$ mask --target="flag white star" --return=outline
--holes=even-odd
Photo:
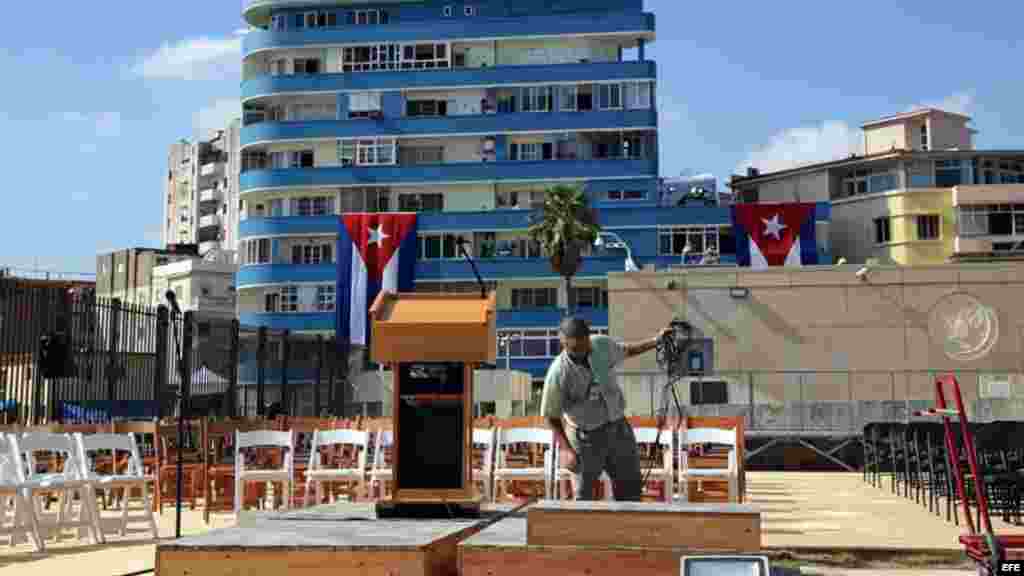
[[[765,235],[771,235],[777,240],[781,240],[780,232],[788,227],[781,223],[779,219],[780,218],[779,214],[775,214],[771,219],[766,219],[762,218],[762,220],[766,226]]]
[[[382,223],[375,228],[370,228],[370,233],[369,244],[376,244],[380,247],[383,243],[383,239],[391,237],[384,233]]]

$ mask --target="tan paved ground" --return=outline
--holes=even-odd
[[[748,490],[751,501],[763,509],[764,542],[767,547],[878,548],[896,548],[961,550],[957,538],[963,528],[928,513],[927,508],[889,492],[888,487],[876,488],[864,483],[859,474],[748,472]],[[94,547],[68,538],[60,543],[49,543],[46,555],[34,554],[26,543],[11,549],[4,536],[0,538],[0,576],[115,576],[153,567],[155,546],[145,533],[136,532],[122,538],[113,533],[105,546]],[[896,571],[839,569],[812,567],[805,572],[828,576],[848,574],[854,576],[890,575],[895,576],[957,576],[974,572],[921,569]],[[232,525],[236,522],[231,514],[213,514],[211,526],[203,525],[201,512],[185,511],[183,527],[187,535]],[[170,539],[174,533],[174,510],[166,508],[160,520],[161,537]],[[1009,526],[995,519],[996,532],[1024,534],[1024,528]]]
[[[937,549],[960,550],[959,536],[965,529],[962,517],[960,528],[945,520],[943,503],[943,517],[936,516],[912,500],[891,493],[887,484],[881,489],[865,483],[860,474],[797,472],[748,472],[747,490],[752,503],[758,505],[764,513],[762,527],[764,545],[771,547],[827,547]],[[996,532],[1024,534],[1024,527],[1015,527],[993,517],[993,527]]]

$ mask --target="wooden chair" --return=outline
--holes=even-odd
[[[393,429],[380,427],[376,430],[374,442],[374,452],[372,456],[372,463],[369,473],[369,490],[371,499],[378,498],[378,489],[380,489],[380,499],[387,495],[387,484],[393,480],[392,459],[388,457],[394,446]]]
[[[740,491],[737,440],[737,431],[717,428],[697,428],[680,430],[680,457],[679,480],[682,497],[684,501],[690,501],[689,482],[691,478],[702,480],[721,480],[728,482],[728,502],[740,502]],[[726,468],[695,468],[690,465],[690,447],[710,444],[729,447]]]
[[[309,462],[305,478],[305,506],[320,504],[323,496],[323,484],[327,482],[350,481],[355,483],[357,494],[365,494],[367,490],[366,484],[367,476],[366,463],[370,437],[366,431],[340,429],[338,430],[318,430],[314,432]],[[324,452],[336,446],[352,447],[358,455],[354,462],[331,462],[329,458],[325,458]],[[349,463],[353,466],[343,466]],[[331,465],[336,463],[341,466]]]
[[[483,496],[486,502],[492,501],[493,486],[494,482],[493,478],[495,449],[495,439],[497,430],[493,428],[487,429],[474,428],[473,433],[473,446],[475,450],[478,447],[482,448],[482,458],[478,467],[474,462],[472,473],[474,482],[483,484]]]
[[[25,469],[16,435],[0,433],[0,534],[9,535],[11,547],[17,545],[19,536],[26,535],[37,552],[45,552],[45,543],[40,530],[38,515],[30,499],[26,497],[25,492],[29,485],[25,477]],[[10,526],[1,525],[6,521],[8,502],[12,503],[13,507]]]
[[[122,517],[119,535],[126,536],[127,528],[130,519],[146,520],[154,539],[159,539],[159,534],[150,498],[149,485],[155,482],[155,476],[146,475],[134,436],[130,434],[88,434],[76,433],[74,437],[77,445],[80,469],[84,471],[84,480],[95,488],[107,490],[120,489],[124,491],[121,504],[122,508]],[[90,465],[90,452],[109,451],[112,459],[116,462],[118,452],[127,453],[128,459],[127,470],[120,472],[115,469],[112,474],[102,474],[94,470]],[[129,515],[130,490],[136,486],[141,489],[145,513],[140,516],[133,517]]]
[[[551,460],[554,456],[553,432],[546,428],[531,428],[500,428],[497,433],[497,462],[493,473],[495,485],[492,501],[496,501],[506,493],[506,483],[510,481],[543,481],[545,499],[551,499],[553,479],[550,469]],[[531,445],[543,452],[541,468],[536,466],[536,462],[528,461],[525,467],[512,466],[509,449],[512,445]]]
[[[294,478],[293,456],[294,452],[294,434],[290,431],[286,432],[267,430],[245,432],[236,432],[235,449],[235,504],[234,511],[237,516],[241,510],[245,483],[250,481],[267,482],[281,482],[283,486],[283,502],[286,509],[290,508],[292,489]],[[257,448],[260,447],[272,447],[284,450],[281,460],[281,467],[274,469],[246,469],[245,456],[242,451],[248,448]]]
[[[27,461],[30,472],[25,478],[26,486],[24,490],[33,505],[38,503],[36,495],[55,492],[60,495],[60,505],[55,522],[51,524],[59,541],[62,530],[66,528],[85,528],[89,533],[94,543],[100,544],[105,542],[100,525],[98,504],[95,496],[96,486],[88,481],[77,457],[78,450],[73,439],[69,435],[46,432],[27,433],[15,440],[19,452],[28,456]],[[59,471],[37,472],[37,453],[60,454],[62,465]],[[80,498],[81,505],[77,519],[72,518],[73,496]],[[37,514],[42,515],[41,505],[35,508]]]
[[[188,502],[190,510],[195,510],[198,497],[202,492],[205,475],[203,456],[201,451],[204,422],[197,420],[186,422],[186,442],[191,442],[183,450],[183,480],[182,501]],[[177,424],[162,424],[158,425],[159,475],[159,485],[162,490],[158,496],[158,508],[161,514],[165,504],[174,505],[176,501],[177,449]]]
[[[658,428],[643,427],[634,430],[638,448],[644,449],[645,445],[656,454],[660,453],[661,465],[648,468],[642,468],[641,474],[651,480],[663,482],[664,486],[663,500],[671,504],[675,495],[674,482],[675,471],[674,466],[674,460],[675,446],[673,430],[662,429],[659,439]],[[649,460],[642,463],[648,464]]]

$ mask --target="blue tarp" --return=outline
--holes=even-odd
[[[156,418],[158,410],[158,404],[154,401],[88,401],[84,402],[62,402],[61,410],[63,421],[70,421],[87,423],[94,422],[108,422],[112,420],[148,420]]]

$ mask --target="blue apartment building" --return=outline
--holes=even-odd
[[[375,2],[348,0],[248,0],[243,16],[252,29],[243,40],[243,60],[240,198],[240,269],[237,280],[242,324],[333,334],[335,320],[337,215],[352,211],[418,211],[417,291],[478,290],[471,267],[457,252],[455,237],[469,238],[482,277],[499,292],[499,335],[507,338],[499,351],[498,367],[526,371],[539,380],[558,349],[559,279],[527,233],[529,213],[541,205],[544,189],[558,183],[581,184],[599,213],[600,225],[618,238],[588,253],[575,283],[580,311],[599,330],[608,327],[607,272],[624,270],[625,244],[640,267],[679,265],[685,245],[694,252],[715,251],[721,263],[736,262],[728,206],[659,207],[656,66],[645,50],[655,38],[655,16],[643,11],[642,0],[398,0]]]

